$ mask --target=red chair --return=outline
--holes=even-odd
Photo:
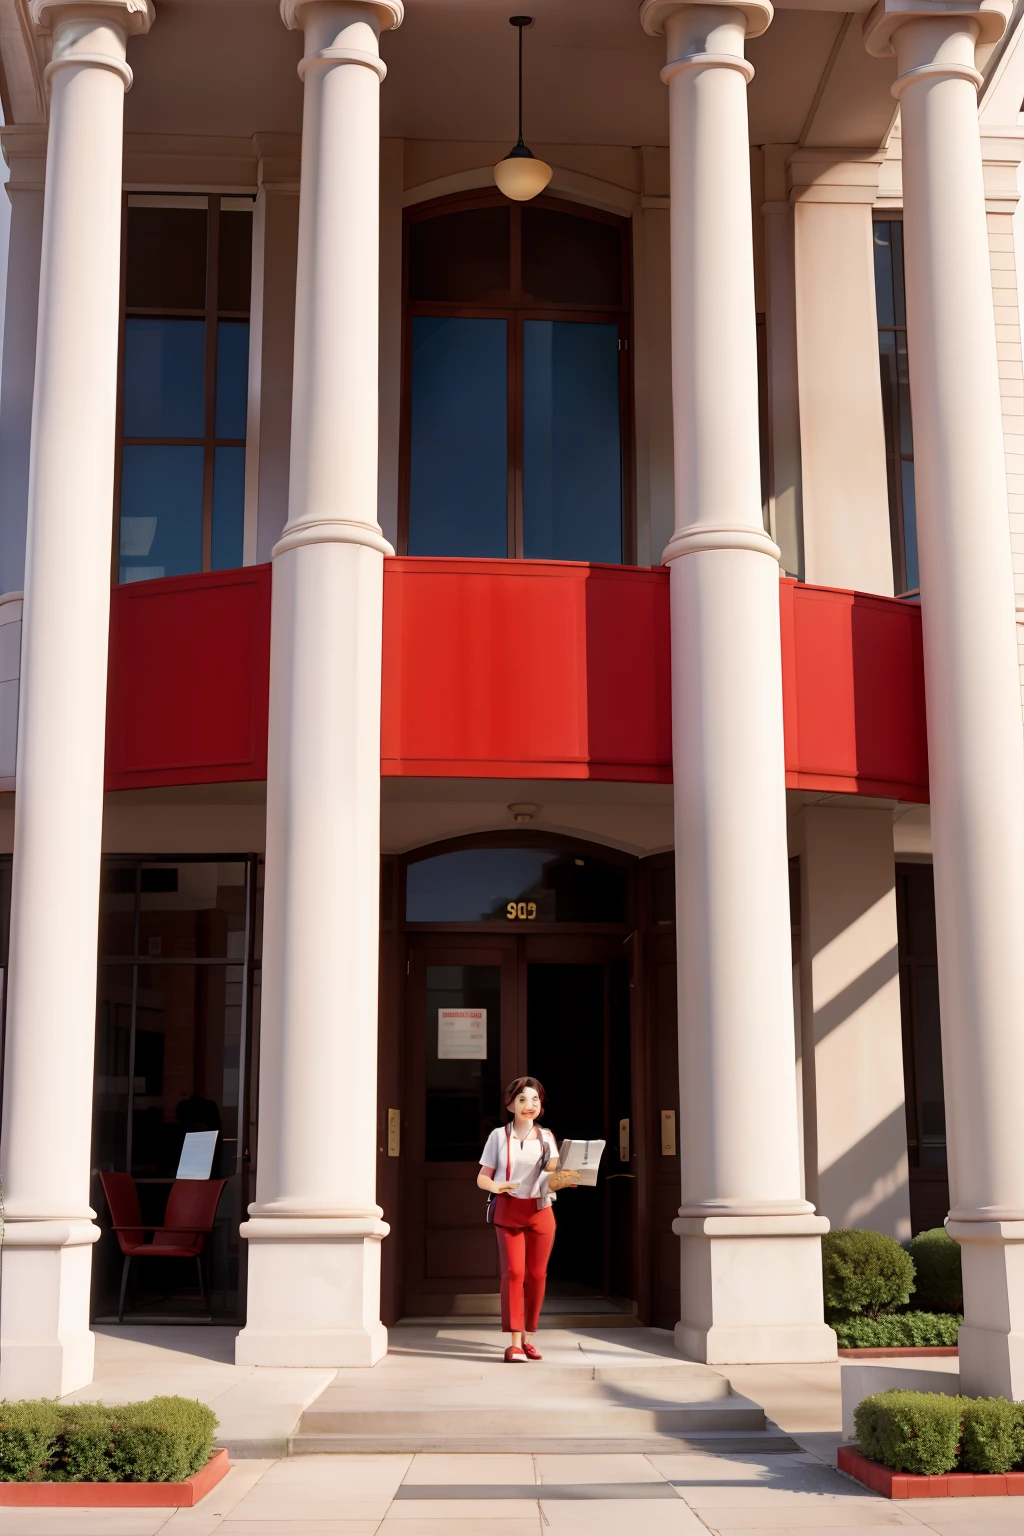
[[[182,1258],[195,1259],[203,1308],[208,1304],[202,1261],[206,1239],[212,1232],[226,1179],[194,1180],[176,1179],[171,1188],[162,1225],[155,1227],[142,1223],[136,1182],[131,1174],[101,1171],[100,1178],[124,1261],[120,1291],[118,1321],[122,1323],[131,1261],[137,1258]],[[146,1232],[152,1232],[152,1240],[145,1241]]]

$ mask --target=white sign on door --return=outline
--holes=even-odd
[[[438,1010],[438,1059],[487,1059],[487,1010],[483,1008],[443,1008]]]

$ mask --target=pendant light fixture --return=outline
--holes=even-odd
[[[518,29],[518,103],[519,131],[517,143],[505,158],[494,167],[495,182],[507,198],[517,201],[527,201],[541,193],[551,180],[553,168],[534,156],[523,140],[522,123],[523,83],[523,28],[532,25],[533,17],[518,15],[509,18],[510,24]]]

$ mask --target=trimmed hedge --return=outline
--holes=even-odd
[[[912,1348],[957,1346],[958,1332],[963,1323],[963,1315],[957,1314],[909,1311],[881,1315],[876,1318],[856,1316],[832,1321],[830,1325],[837,1334],[839,1348]]]
[[[119,1406],[96,1404],[63,1404],[53,1401],[0,1402],[0,1481],[180,1482],[200,1471],[212,1454],[218,1421],[212,1409],[198,1402],[173,1395]]]
[[[895,1239],[875,1231],[839,1229],[825,1234],[821,1241],[822,1249],[825,1316],[830,1323],[862,1314],[873,1317],[896,1306],[905,1306],[914,1289],[915,1273],[913,1260]]]
[[[945,1228],[940,1227],[921,1232],[910,1241],[909,1250],[916,1272],[916,1299],[919,1305],[940,1312],[963,1312],[963,1289],[960,1244],[947,1235]]]
[[[895,1471],[930,1474],[960,1471],[1001,1474],[1024,1465],[1024,1405],[1000,1398],[976,1399],[910,1391],[892,1390],[865,1398],[855,1409],[854,1420],[862,1454]]]

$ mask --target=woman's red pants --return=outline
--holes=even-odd
[[[533,1202],[502,1195],[497,1198],[494,1223],[500,1254],[502,1330],[506,1332],[534,1332],[537,1328],[545,1291],[547,1266],[555,1236],[554,1214],[550,1206],[537,1210]]]

